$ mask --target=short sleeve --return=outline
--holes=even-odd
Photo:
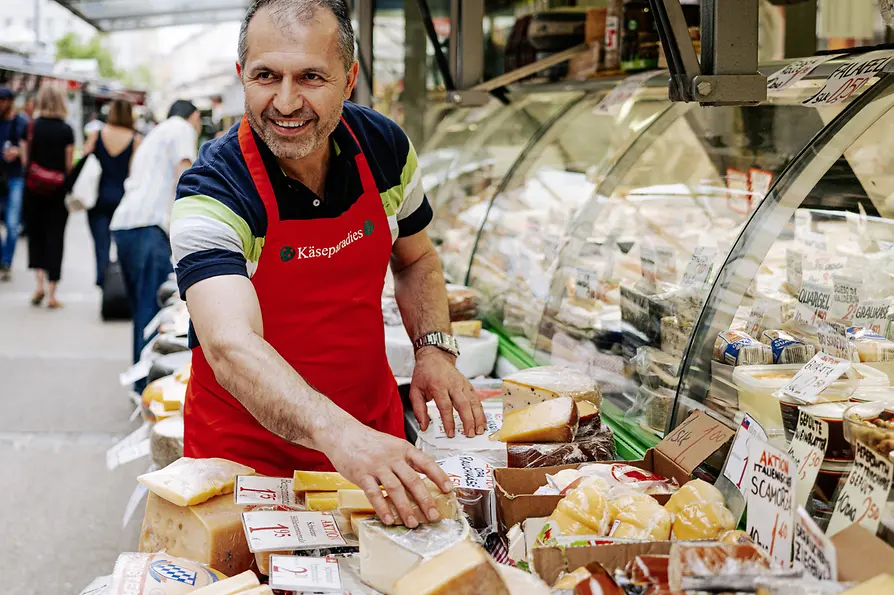
[[[197,148],[198,141],[197,134],[191,125],[184,121],[181,131],[179,130],[174,142],[175,160],[176,163],[186,160],[192,163],[197,159],[198,147]]]
[[[402,200],[397,215],[400,237],[406,237],[418,233],[426,228],[432,219],[433,213],[421,182],[422,173],[419,166],[417,153],[412,143],[401,129],[400,135],[396,140],[395,150],[406,155],[401,175],[401,182]]]

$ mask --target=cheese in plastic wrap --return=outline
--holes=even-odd
[[[689,543],[677,542],[671,548],[668,571],[669,585],[672,591],[729,591],[752,590],[757,578],[776,576],[797,575],[801,571],[783,570],[773,570],[766,554],[754,544]]]
[[[199,588],[219,582],[227,577],[213,569],[189,560],[182,559],[162,553],[122,553],[117,559],[113,572],[111,585],[108,590],[108,595],[183,595],[193,592]]]
[[[185,507],[202,503],[218,495],[233,493],[236,475],[254,475],[255,469],[221,458],[204,459],[182,458],[162,469],[139,476],[137,480],[155,494],[176,505]]]
[[[761,335],[761,342],[766,345],[770,346],[772,353],[772,363],[777,364],[786,364],[807,363],[814,356],[816,351],[815,347],[800,340],[788,333],[782,330],[765,330]]]
[[[559,530],[564,535],[606,535],[609,529],[610,515],[607,501],[597,481],[591,481],[583,480],[579,486],[569,491],[559,503],[549,519]]]
[[[742,331],[726,331],[718,334],[714,347],[714,359],[731,366],[746,365],[771,364],[773,357],[770,347],[761,343]]]
[[[607,426],[603,426],[598,432],[588,437],[578,437],[574,442],[564,443],[530,443],[526,444],[516,443],[506,445],[508,467],[515,468],[535,468],[600,461],[618,460],[618,456],[615,445],[613,431]]]
[[[576,469],[567,469],[546,477],[548,489],[537,493],[544,494],[558,494],[575,487],[577,483],[597,478],[603,492],[619,486],[629,488],[650,495],[673,494],[680,488],[675,481],[645,470],[623,463],[595,463],[581,465]]]
[[[847,336],[861,362],[889,362],[894,361],[894,342],[866,328],[856,327],[847,328]]]
[[[641,493],[624,490],[620,495],[609,497],[609,507],[611,518],[611,525],[609,536],[617,538],[658,541],[663,541],[669,539],[671,531],[671,515],[651,496]]]

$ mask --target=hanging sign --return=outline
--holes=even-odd
[[[872,53],[844,64],[835,69],[826,80],[822,88],[815,94],[802,103],[807,106],[818,106],[833,105],[846,100],[850,98],[870,81],[875,76],[883,71],[894,58],[893,54],[887,53],[879,58],[876,53]]]
[[[791,86],[812,72],[819,65],[838,56],[836,55],[830,55],[828,56],[818,56],[803,58],[790,63],[767,78],[767,88],[768,92],[779,92]]]

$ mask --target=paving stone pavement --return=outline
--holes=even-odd
[[[32,307],[28,301],[34,288],[32,275],[27,269],[27,241],[21,240],[16,254],[12,283],[0,283],[0,478],[0,567],[3,577],[2,592],[14,595],[77,595],[94,577],[111,573],[118,552],[135,550],[142,512],[138,511],[128,527],[122,527],[123,512],[136,485],[135,477],[147,469],[147,458],[107,471],[105,451],[140,425],[130,419],[134,407],[116,377],[129,366],[130,326],[126,323],[103,323],[99,315],[100,291],[94,286],[95,272],[92,241],[84,214],[76,214],[69,218],[59,297],[66,307],[58,311]]]

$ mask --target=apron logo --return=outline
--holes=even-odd
[[[372,234],[374,230],[374,224],[371,220],[367,220],[364,224],[363,231],[364,236],[368,236]]]
[[[287,262],[293,259],[296,255],[295,249],[290,246],[284,246],[280,251],[280,257],[283,262]]]

